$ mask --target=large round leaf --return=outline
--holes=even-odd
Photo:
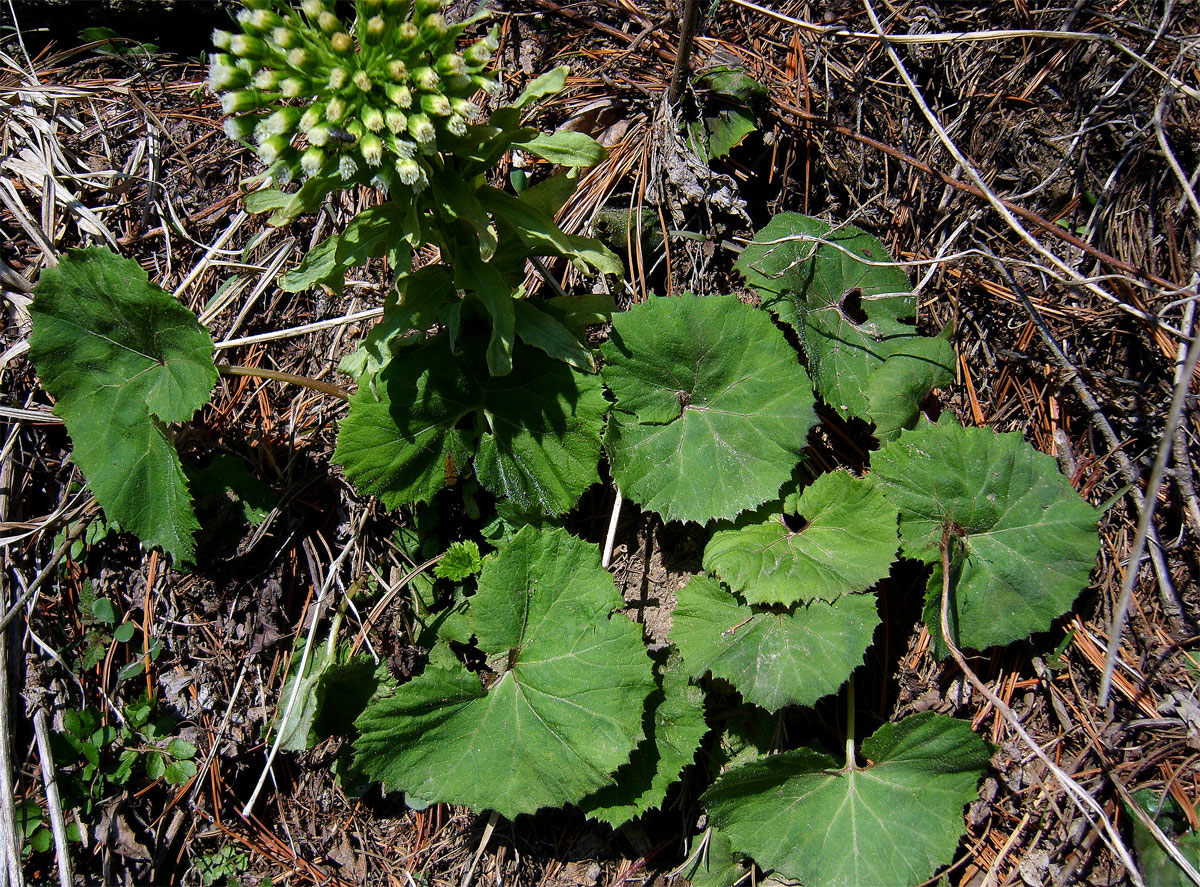
[[[487,558],[468,612],[471,628],[490,670],[478,675],[457,664],[430,665],[421,675],[370,706],[358,719],[357,763],[368,776],[427,801],[442,801],[497,811],[507,817],[573,802],[605,785],[643,737],[643,711],[655,683],[637,624],[609,613],[624,604],[609,574],[601,568],[596,548],[560,530],[524,529],[500,552]]]
[[[977,649],[1022,639],[1034,632],[1049,629],[1051,620],[1065,612],[1088,582],[1100,544],[1096,530],[1099,513],[1073,490],[1052,457],[1037,452],[1017,433],[997,434],[987,429],[970,429],[951,424],[926,424],[903,434],[872,457],[873,472],[885,496],[899,508],[903,554],[937,565],[928,596],[926,618],[934,637],[940,638],[941,550],[944,528],[949,528],[952,550],[951,624],[957,627],[957,643]]]
[[[764,522],[714,533],[705,550],[703,566],[720,577],[751,604],[779,603],[789,605],[800,601],[835,600],[838,596],[863,591],[887,575],[898,549],[897,511],[870,482],[838,470],[822,476],[804,490],[788,515],[802,518],[805,526],[793,531],[785,521],[785,514],[778,514]]]
[[[427,500],[474,457],[476,472],[485,488],[523,508],[558,514],[569,509],[588,486],[597,481],[601,427],[607,407],[598,377],[578,372],[532,348],[519,346],[513,351],[514,372],[500,377],[490,375],[482,352],[467,342],[462,355],[453,355],[447,337],[441,336],[404,356],[393,359],[371,385],[364,384],[351,399],[350,412],[341,425],[335,459],[362,492],[378,496],[389,507]],[[481,426],[477,454],[474,441]]]
[[[885,439],[915,420],[920,401],[932,386],[946,383],[955,355],[945,340],[932,340],[915,352],[908,346],[920,337],[913,322],[917,305],[907,276],[892,260],[882,242],[852,225],[833,226],[818,219],[795,213],[781,213],[759,231],[735,264],[762,299],[762,304],[795,328],[800,337],[817,391],[839,414],[876,421]],[[895,354],[901,358],[887,373],[871,378]]]
[[[762,611],[741,604],[712,577],[696,576],[679,593],[670,636],[683,655],[686,668],[696,678],[708,673],[731,682],[746,700],[773,711],[790,704],[812,705],[819,699],[838,690],[863,659],[879,621],[874,594],[845,595],[833,603],[818,601],[790,612]]]
[[[152,282],[140,266],[102,247],[68,252],[59,265],[42,272],[30,311],[34,321],[29,353],[47,390],[56,398],[55,411],[65,421],[74,446],[72,455],[108,518],[169,554],[176,563],[190,561],[194,552],[193,533],[200,527],[194,515],[185,475],[165,425],[188,420],[207,400],[217,380],[212,340],[193,313]]]
[[[862,754],[871,764],[850,770],[830,757],[804,748],[746,764],[724,774],[702,798],[715,826],[729,837],[734,847],[753,857],[760,864],[801,880],[806,887],[914,886],[928,879],[940,866],[949,862],[964,830],[963,807],[973,799],[990,756],[986,743],[971,731],[970,723],[927,712],[884,726],[862,744]]]
[[[704,298],[653,298],[614,318],[612,339],[604,346],[604,380],[617,399],[605,441],[615,479],[626,497],[670,519],[702,521],[733,517],[776,496],[800,458],[808,430],[816,423],[811,385],[794,352],[766,314],[741,303],[732,296]]]

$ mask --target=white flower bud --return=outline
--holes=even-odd
[[[378,132],[384,129],[385,125],[385,121],[384,114],[378,108],[369,105],[364,108],[360,114],[360,118],[367,129],[373,132]]]
[[[396,162],[395,166],[397,175],[401,183],[410,186],[415,185],[423,177],[423,172],[419,164],[414,159],[401,159]]]
[[[426,94],[421,96],[421,108],[424,113],[432,117],[448,117],[452,112],[450,102],[444,95],[438,94]]]
[[[360,69],[353,76],[353,82],[358,89],[363,92],[369,92],[374,85],[367,71]]]
[[[389,108],[384,113],[385,122],[389,131],[396,134],[407,131],[407,116],[396,108]]]
[[[414,114],[409,117],[408,122],[408,130],[410,135],[421,145],[428,145],[434,141],[436,137],[436,131],[430,119],[423,114]]]
[[[382,161],[383,144],[379,137],[371,133],[367,133],[360,140],[359,145],[362,155],[367,164],[371,166],[379,166]]]
[[[440,80],[433,68],[427,66],[416,69],[412,74],[413,81],[420,90],[427,92],[435,92],[439,90],[440,84]]]
[[[324,166],[325,162],[325,154],[320,148],[314,145],[306,149],[301,156],[300,160],[300,164],[302,172],[306,177],[312,177],[318,175]]]
[[[283,96],[289,98],[294,98],[299,97],[305,94],[309,91],[309,85],[306,81],[296,77],[289,77],[284,79],[280,86],[280,91]]]
[[[354,176],[358,170],[357,164],[349,154],[342,154],[339,158],[339,165],[338,169],[340,177],[344,180],[348,180]]]
[[[405,86],[397,84],[391,84],[385,87],[385,93],[390,101],[398,108],[406,109],[412,106],[412,95],[410,90]]]
[[[337,16],[332,12],[326,9],[320,12],[317,17],[317,23],[319,28],[326,34],[331,34],[337,31],[341,28],[341,23]]]
[[[229,32],[221,29],[215,29],[212,33],[212,43],[217,49],[226,50],[230,48],[231,39],[233,35]]]
[[[346,32],[336,32],[330,39],[330,44],[334,51],[343,54],[350,53],[354,47],[353,39]]]
[[[328,83],[329,89],[334,90],[341,90],[346,84],[349,78],[349,73],[344,67],[334,67],[330,73]]]

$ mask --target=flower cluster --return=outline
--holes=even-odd
[[[493,92],[498,82],[485,70],[498,46],[495,33],[457,52],[456,41],[467,23],[450,27],[442,14],[443,0],[356,0],[353,24],[342,21],[330,0],[304,0],[296,10],[281,0],[250,0],[237,17],[242,33],[215,30],[212,40],[219,51],[210,57],[209,86],[221,94],[227,134],[236,139],[254,139],[259,155],[277,181],[337,174],[344,181],[373,179],[388,188],[396,182],[418,189],[427,183],[427,158],[438,153],[440,138],[463,135],[479,108],[468,99],[481,89]]]

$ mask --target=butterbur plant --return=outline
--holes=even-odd
[[[294,7],[256,0],[237,16],[238,31],[218,31],[210,72],[234,137],[253,141],[272,181],[245,196],[248,208],[285,225],[342,187],[373,186],[376,197],[279,280],[283,290],[341,289],[348,269],[382,256],[396,278],[379,322],[340,367],[357,382],[332,455],[356,489],[390,510],[424,508],[483,487],[486,532],[441,541],[438,583],[454,592],[447,607],[419,606],[412,635],[429,649],[421,665],[399,679],[338,641],[339,621],[284,687],[299,713],[279,740],[289,750],[338,733],[352,740],[354,771],[419,805],[448,801],[510,817],[568,804],[615,828],[663,804],[686,768],[696,767],[708,826],[685,870],[692,883],[726,887],[742,878],[747,860],[810,887],[924,883],[952,859],[991,750],[967,722],[928,711],[862,732],[852,674],[866,663],[894,591],[887,580],[900,556],[928,567],[923,616],[939,658],[956,646],[985,650],[1044,632],[1086,586],[1098,547],[1097,515],[1046,457],[1017,436],[927,419],[922,404],[954,376],[952,334],[920,335],[911,283],[878,239],[856,228],[785,212],[759,231],[736,263],[754,297],[655,297],[620,313],[607,297],[529,294],[523,284],[530,259],[564,257],[585,271],[620,273],[620,261],[595,240],[562,231],[554,217],[575,188],[577,170],[604,158],[597,143],[579,133],[538,134],[521,116],[567,82],[562,68],[534,80],[512,104],[481,114],[474,93],[494,90],[494,34],[458,48],[469,23],[448,26],[438,0],[356,0],[352,21],[321,0]],[[213,384],[212,343],[185,310],[119,258],[89,250],[44,275],[34,302],[33,358],[76,442],[76,456],[108,517],[184,562],[192,558],[195,518],[166,423],[185,421]],[[679,590],[667,643],[649,649],[594,545],[571,534],[566,519],[605,463],[625,499],[668,521],[692,522],[706,533],[701,572]],[[819,402],[876,438],[867,472],[819,471],[804,456]],[[493,185],[498,162],[516,146],[559,168],[516,195]],[[803,747],[783,748],[750,735],[775,733],[785,712],[791,724],[812,724]],[[831,698],[846,712],[839,726],[811,711]],[[612,318],[605,344],[592,348],[587,326]],[[435,245],[439,260],[414,268],[415,251]],[[170,508],[145,508],[142,491],[160,491]],[[144,443],[132,452],[105,446],[122,435]],[[61,352],[89,358],[63,367]]]

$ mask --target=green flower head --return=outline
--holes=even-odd
[[[336,177],[347,183],[373,178],[388,189],[398,184],[420,189],[429,180],[424,158],[439,152],[439,141],[461,135],[478,108],[468,100],[478,89],[495,90],[495,76],[486,70],[498,45],[494,33],[458,52],[456,42],[468,23],[449,26],[442,12],[445,0],[355,0],[353,21],[343,20],[332,0],[304,0],[295,8],[283,0],[245,0],[245,8],[236,17],[241,32],[214,31],[208,83],[221,96],[223,111],[230,116],[225,131],[236,138],[253,137],[259,155],[277,181],[318,176]]]

